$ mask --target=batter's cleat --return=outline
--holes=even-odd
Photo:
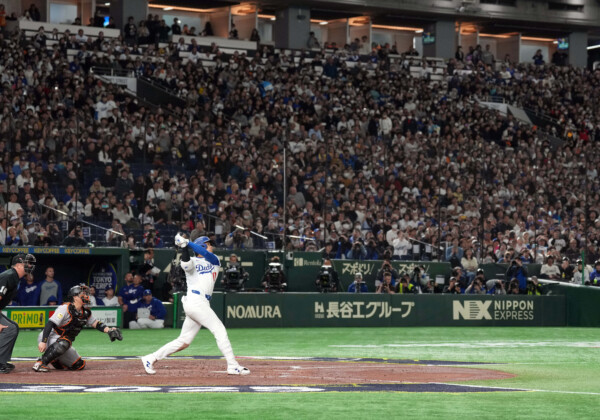
[[[34,371],[39,372],[49,372],[49,368],[41,363],[43,362],[38,360],[34,365],[32,368]]]
[[[227,369],[227,373],[230,375],[246,375],[250,374],[250,370],[244,367],[237,365],[239,366],[230,367]]]
[[[154,363],[156,362],[156,358],[152,355],[146,355],[148,356],[143,356],[141,359],[145,370],[147,374],[153,375],[157,372],[154,369]]]
[[[0,374],[7,374],[13,371],[15,367],[13,364],[9,363],[4,363],[6,364],[0,363]]]

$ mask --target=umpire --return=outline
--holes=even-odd
[[[13,257],[11,268],[5,271],[0,274],[0,311],[6,307],[16,295],[20,278],[33,272],[36,260],[34,255],[21,253]],[[8,362],[11,358],[14,346],[18,335],[19,329],[18,325],[0,312],[0,374],[10,373],[16,366]]]

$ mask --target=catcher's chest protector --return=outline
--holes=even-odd
[[[78,311],[73,304],[69,304],[69,314],[71,318],[69,322],[62,326],[63,327],[56,328],[56,332],[63,337],[67,338],[69,341],[73,342],[77,336],[86,324],[88,319],[91,315],[91,311],[86,308],[82,308],[82,310]]]

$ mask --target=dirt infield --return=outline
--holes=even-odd
[[[516,375],[490,369],[424,364],[399,363],[331,360],[324,361],[306,360],[278,360],[250,358],[246,359],[240,358],[240,362],[251,370],[252,374],[245,376],[237,376],[227,375],[225,361],[217,359],[192,359],[179,358],[165,360],[155,363],[157,375],[146,375],[140,360],[88,360],[85,370],[75,372],[50,369],[49,373],[36,373],[31,368],[34,362],[16,362],[16,370],[8,375],[4,375],[3,382],[26,384],[99,385],[124,386],[213,386],[244,385],[328,385],[351,384],[393,384],[457,382],[477,380],[494,380],[511,378]]]

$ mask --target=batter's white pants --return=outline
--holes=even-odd
[[[164,320],[160,319],[154,319],[154,320],[147,318],[140,318],[135,321],[130,321],[129,326],[130,329],[142,329],[146,328],[153,329],[160,329],[164,328]]]
[[[182,298],[183,307],[186,315],[181,332],[178,338],[168,343],[152,354],[157,360],[161,360],[178,351],[182,350],[182,346],[191,344],[194,338],[202,326],[206,328],[212,333],[216,340],[217,346],[227,361],[228,368],[240,366],[235,359],[230,341],[229,341],[226,329],[221,321],[212,309],[208,300],[204,297],[199,295],[191,294]]]

